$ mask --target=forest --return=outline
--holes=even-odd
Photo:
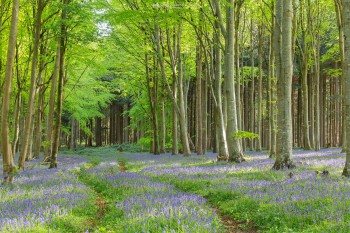
[[[0,170],[2,180],[0,186],[0,232],[91,232],[148,233],[263,232],[350,232],[350,149],[350,55],[350,0],[50,0],[0,0],[0,148]]]

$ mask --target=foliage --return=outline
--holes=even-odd
[[[232,136],[238,139],[253,139],[261,137],[257,134],[252,132],[240,130],[239,130],[233,135]]]

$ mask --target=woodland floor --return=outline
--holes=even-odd
[[[63,151],[59,158],[59,169],[49,169],[38,160],[27,162],[27,170],[19,172],[13,185],[9,186],[0,186],[0,232],[131,232],[248,232],[350,232],[350,181],[340,176],[346,157],[336,148],[326,149],[316,152],[312,151],[294,150],[293,161],[297,164],[297,168],[291,171],[272,171],[273,160],[265,153],[246,152],[247,162],[240,164],[215,163],[215,154],[209,153],[204,156],[193,155],[189,157],[167,155],[152,155],[145,153],[118,152],[113,146],[72,151]],[[321,175],[322,171],[328,171],[330,175]]]

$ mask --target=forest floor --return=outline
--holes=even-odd
[[[312,151],[294,150],[292,159],[297,165],[297,169],[282,171],[271,170],[274,161],[265,153],[246,152],[246,162],[239,164],[216,163],[214,153],[208,153],[204,156],[184,157],[180,155],[174,156],[169,154],[155,155],[144,153],[119,152],[113,147],[102,147],[62,153],[59,157],[59,169],[49,169],[38,160],[27,162],[27,170],[19,172],[13,185],[0,187],[0,232],[118,232],[122,233],[149,232],[288,232],[350,232],[350,181],[341,176],[341,171],[345,161],[345,156],[338,148],[326,149],[316,152]],[[322,175],[322,171],[328,171],[328,175]]]

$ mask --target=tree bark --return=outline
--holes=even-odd
[[[250,126],[249,131],[251,132],[255,132],[255,109],[254,105],[255,95],[255,78],[254,52],[253,30],[253,20],[251,20],[250,42],[250,50],[251,70],[251,78],[249,90],[249,109],[250,123],[249,121]],[[253,139],[251,139],[251,150],[255,149],[254,148],[254,144],[255,140]]]
[[[62,110],[63,92],[63,88],[65,76],[65,53],[66,49],[67,29],[65,22],[67,18],[67,13],[65,8],[63,8],[61,17],[62,19],[61,28],[60,43],[60,55],[58,80],[57,93],[57,102],[55,114],[54,119],[54,123],[52,135],[51,139],[52,143],[51,153],[50,160],[50,164],[49,168],[57,168],[57,157],[59,145],[60,132],[61,122]],[[63,6],[66,7],[69,3],[70,0],[62,0]]]
[[[197,51],[197,60],[196,64],[197,70],[196,76],[197,98],[197,111],[196,109],[197,115],[197,130],[196,134],[197,138],[196,143],[196,151],[197,155],[203,155],[203,143],[202,138],[203,134],[203,130],[202,103],[202,47],[198,44]]]
[[[148,93],[149,101],[151,109],[151,113],[152,119],[151,118],[152,123],[153,133],[153,138],[152,151],[155,155],[159,154],[158,125],[157,105],[158,89],[158,80],[156,72],[154,72],[153,78],[152,76],[148,62],[148,56],[146,53],[145,57],[146,63],[146,75],[147,83],[148,89],[147,87]],[[154,59],[154,69],[156,69],[156,63]]]
[[[38,89],[39,95],[38,94],[37,108],[35,116],[34,137],[34,153],[33,158],[35,159],[39,158],[40,154],[41,147],[42,141],[42,126],[44,109],[45,100],[44,102],[46,88],[43,85],[42,78],[42,74],[45,66],[43,58],[40,58],[38,76],[38,82],[40,86]],[[45,49],[43,45],[41,47],[41,56],[45,56]]]
[[[181,28],[182,26],[180,22],[178,33],[177,53],[178,63],[178,70],[179,100],[179,112],[180,132],[181,137],[183,152],[184,156],[190,156],[191,154],[189,143],[189,142],[187,127],[186,113],[185,106],[185,100],[183,84],[183,70],[182,66],[183,66],[182,62],[181,47]]]
[[[263,50],[264,30],[262,25],[260,25],[259,28],[259,37],[258,54],[259,66],[258,64],[259,71],[258,90],[258,104],[257,123],[257,133],[259,137],[256,141],[256,149],[257,151],[261,151],[262,147],[262,142],[261,142],[263,137],[262,122],[263,119],[262,114],[262,103],[263,81],[263,72],[262,68],[263,58]]]
[[[273,169],[294,168],[295,166],[291,160],[292,150],[292,138],[293,140],[292,127],[291,102],[292,79],[293,71],[292,46],[292,27],[293,13],[292,0],[277,0],[276,7],[276,11],[281,13],[281,20],[277,17],[276,23],[280,29],[282,42],[277,44],[280,45],[274,50],[281,51],[281,59],[283,56],[283,62],[281,62],[281,72],[277,82],[278,89],[277,96],[278,96],[277,103],[278,114],[277,123],[278,131],[277,136],[276,160],[273,166]]]
[[[101,117],[97,116],[95,119],[95,137],[96,147],[101,147],[102,145],[102,121]],[[71,137],[75,136],[74,135],[73,131],[74,117],[72,116],[71,120],[72,122]]]
[[[55,63],[51,81],[51,86],[49,104],[49,109],[47,118],[46,139],[46,144],[44,149],[45,159],[44,157],[44,162],[48,162],[50,160],[52,145],[52,143],[51,138],[52,140],[53,125],[55,109],[55,97],[57,84],[57,80],[59,71],[60,63],[60,45],[58,45],[56,52]]]
[[[347,92],[344,93],[344,99],[345,109],[346,111],[345,116],[347,116],[345,120],[346,124],[346,134],[350,136],[350,79],[350,0],[343,0],[343,8],[344,42],[344,63],[343,68],[345,68],[345,70],[343,70],[344,74],[345,88],[343,89]],[[350,150],[346,150],[346,159],[344,168],[342,174],[347,177],[350,177]],[[346,145],[350,145],[350,137],[346,137],[347,140]]]
[[[165,96],[162,97],[161,106],[161,132],[160,153],[166,153],[166,117],[165,100]]]
[[[43,0],[38,0],[38,4],[36,16],[35,20],[35,24],[33,44],[33,52],[31,72],[31,76],[30,89],[28,103],[26,119],[26,123],[23,134],[20,156],[18,163],[19,169],[24,169],[24,163],[26,159],[27,155],[28,147],[31,142],[31,128],[33,123],[32,121],[34,114],[35,103],[37,75],[37,68],[39,56],[40,39],[41,29],[42,24],[41,19],[44,6]]]
[[[228,0],[228,6],[226,10],[227,18],[227,25],[226,29],[227,33],[225,40],[226,44],[225,53],[225,62],[228,62],[225,65],[225,95],[227,102],[227,127],[226,132],[228,148],[229,154],[228,161],[233,162],[239,163],[245,161],[239,139],[235,135],[238,131],[237,115],[236,94],[235,95],[234,74],[235,61],[234,52],[234,35],[235,37],[234,28],[234,10],[233,8],[234,4],[234,0]]]
[[[20,123],[20,116],[22,104],[22,92],[20,88],[19,88],[16,99],[15,109],[15,113],[14,115],[15,119],[14,130],[13,147],[12,152],[13,150],[13,158],[14,158],[17,151],[18,146],[19,142]]]
[[[177,79],[173,80],[173,89],[172,91],[174,100],[172,103],[172,155],[176,155],[179,153],[178,144],[178,123],[177,104],[177,96],[178,94],[176,80]]]
[[[345,64],[344,59],[344,35],[343,14],[343,5],[342,0],[334,0],[335,4],[336,17],[337,21],[338,31],[339,45],[340,59],[342,66],[342,70],[343,70],[341,79],[342,93],[343,98],[342,99],[342,148],[342,152],[346,152],[346,141],[347,143],[346,134],[346,121],[345,121],[347,117],[345,114],[346,110],[345,109],[345,105],[344,100],[345,102],[344,93],[346,92],[345,87],[346,78],[345,75],[344,70],[348,68],[344,67]]]
[[[12,183],[14,177],[15,167],[12,155],[10,140],[9,118],[10,106],[10,96],[12,80],[15,54],[15,50],[17,33],[17,28],[20,0],[13,0],[12,7],[12,14],[10,27],[10,31],[8,45],[6,65],[5,74],[5,82],[3,91],[1,117],[2,115],[1,124],[1,132],[3,167],[3,183],[8,183],[6,182]]]

